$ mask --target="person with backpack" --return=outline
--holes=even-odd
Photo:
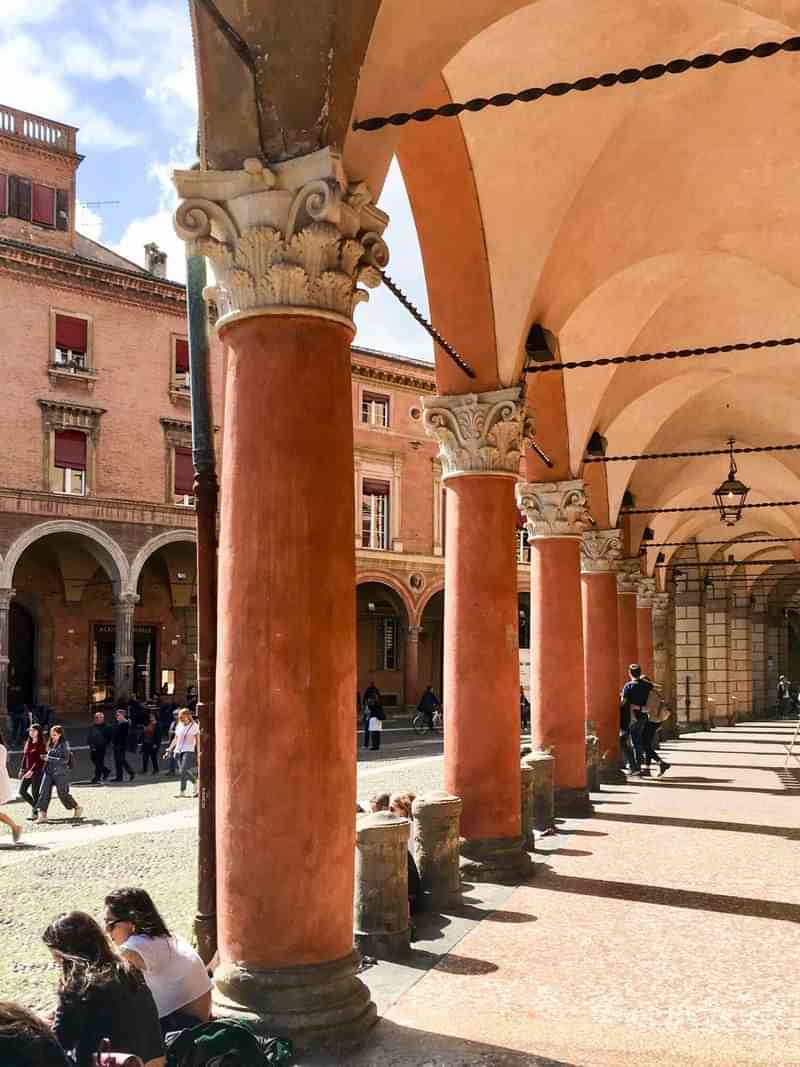
[[[654,683],[643,674],[641,666],[637,664],[631,664],[629,668],[629,680],[623,688],[621,695],[622,713],[628,712],[630,716],[630,739],[635,752],[636,763],[629,774],[649,777],[651,760],[658,763],[661,777],[671,766],[659,756],[654,747],[654,743],[660,719],[662,700]],[[649,710],[653,711],[654,719],[650,718]]]
[[[72,753],[61,726],[55,724],[50,730],[48,748],[45,757],[45,770],[37,801],[38,816],[37,823],[46,823],[48,809],[53,788],[57,791],[58,797],[64,807],[73,813],[73,818],[80,819],[83,815],[83,809],[70,793],[69,773],[73,762]]]

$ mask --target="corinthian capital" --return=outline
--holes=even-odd
[[[654,618],[661,616],[665,616],[669,609],[670,601],[670,595],[667,593],[656,593],[653,597],[653,612]]]
[[[530,432],[529,419],[519,387],[501,390],[454,396],[422,397],[426,431],[438,442],[443,479],[469,474],[489,474],[518,477],[523,441]]]
[[[519,483],[516,488],[517,506],[525,519],[529,541],[540,538],[580,538],[592,522],[582,479],[549,483]]]
[[[389,217],[375,206],[366,184],[348,185],[338,155],[328,148],[266,168],[258,159],[247,159],[241,171],[190,170],[174,172],[173,179],[182,201],[175,214],[175,228],[191,253],[209,257],[217,283],[205,294],[216,302],[220,315],[218,327],[237,318],[302,309],[304,314],[335,319],[351,326],[354,306],[369,295],[357,286],[360,280],[372,289],[381,283],[381,271],[388,262],[388,250],[381,236]]]
[[[656,592],[656,583],[655,578],[647,577],[640,577],[637,581],[636,585],[637,601],[637,607],[642,608],[652,608]]]
[[[642,577],[640,563],[638,558],[629,558],[620,561],[617,572],[617,579],[618,593],[636,594],[638,590],[638,584]]]
[[[589,529],[583,533],[581,544],[581,569],[583,573],[607,573],[616,571],[618,561],[622,557],[623,549],[622,537],[619,529],[603,530]]]

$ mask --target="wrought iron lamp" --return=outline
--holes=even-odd
[[[714,491],[714,498],[720,513],[721,521],[728,526],[733,526],[740,520],[742,510],[750,489],[736,477],[738,472],[734,454],[735,439],[731,437],[728,442],[730,450],[730,467],[727,479]]]

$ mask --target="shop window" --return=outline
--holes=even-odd
[[[53,366],[75,373],[88,370],[90,365],[89,338],[89,319],[80,316],[55,313]]]
[[[361,401],[361,423],[375,427],[389,428],[389,396],[364,392]]]
[[[188,390],[190,386],[190,373],[189,344],[186,338],[174,337],[173,342],[173,355],[172,382],[174,388]]]
[[[386,550],[389,544],[389,483],[370,479],[364,479],[362,485],[362,547],[367,549]]]
[[[176,446],[173,451],[173,489],[174,503],[185,506],[194,506],[193,490],[194,472],[191,449],[187,447]]]
[[[398,621],[396,617],[386,616],[376,620],[377,628],[377,639],[376,644],[378,656],[377,670],[397,670],[399,661],[398,652]]]
[[[86,481],[87,459],[87,434],[80,430],[65,429],[54,432],[54,447],[53,468],[51,472],[51,486],[53,491],[73,495],[85,495],[87,488]]]

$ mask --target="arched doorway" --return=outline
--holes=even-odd
[[[444,651],[443,629],[444,625],[444,590],[439,590],[430,597],[422,613],[419,643],[419,677],[421,690],[426,684],[431,684],[437,696],[445,704],[443,665]]]
[[[20,603],[12,601],[10,605],[9,626],[8,709],[23,704],[33,705],[38,702],[36,680],[36,663],[37,633],[35,621],[31,612]]]
[[[357,642],[357,684],[360,695],[371,682],[382,692],[384,708],[403,710],[405,701],[404,667],[408,620],[406,606],[398,593],[389,586],[377,581],[370,581],[357,585],[356,598]]]

